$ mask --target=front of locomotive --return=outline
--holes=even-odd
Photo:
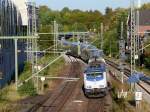
[[[100,65],[93,66],[89,65],[91,66],[88,66],[84,73],[84,92],[86,96],[91,97],[102,97],[106,95],[107,93],[107,82],[106,73],[106,69],[105,64],[98,64]]]

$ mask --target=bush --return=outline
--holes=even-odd
[[[145,65],[149,70],[150,68],[150,57],[146,57],[148,58],[145,58]]]
[[[18,93],[22,96],[33,96],[37,95],[37,92],[35,87],[34,86],[33,82],[31,81],[30,81],[26,83],[22,85],[22,86],[18,88]]]
[[[25,63],[25,64],[23,72],[20,74],[19,79],[19,80],[23,81],[31,76],[32,71],[31,70],[31,64],[26,62]]]
[[[24,71],[26,71],[30,70],[31,66],[31,64],[27,62],[25,62]]]
[[[7,95],[9,90],[7,89],[9,88],[5,88],[1,90],[0,93],[0,101],[8,100],[7,99]]]

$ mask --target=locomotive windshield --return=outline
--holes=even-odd
[[[96,77],[101,76],[102,78],[103,74],[104,73],[93,73],[95,72],[87,74],[87,76],[91,76]]]

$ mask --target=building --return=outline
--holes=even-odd
[[[32,6],[27,5],[27,0],[0,0],[0,36],[20,36],[27,35],[27,34],[29,23],[32,27],[32,25],[33,22],[32,17],[28,16],[31,15],[29,11],[31,7]],[[14,79],[15,67],[15,58],[14,45],[14,41],[12,40],[0,40],[0,88],[9,83]],[[27,57],[25,52],[24,52],[26,49],[26,40],[18,40],[18,57],[19,71],[22,71],[24,66],[24,62],[25,62]],[[30,31],[32,31],[32,28],[30,28],[29,32]]]
[[[28,14],[27,7],[28,9],[27,2],[28,4],[27,0],[12,0],[12,1],[15,5],[16,6],[19,13],[20,13],[21,19],[21,23],[23,26],[27,26],[28,24]]]
[[[139,29],[140,35],[141,37],[145,37],[150,34],[150,10],[142,10],[141,12],[140,10],[139,17]]]

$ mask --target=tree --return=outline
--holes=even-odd
[[[67,7],[64,7],[61,12],[64,14],[65,13],[71,12],[69,11],[71,10]]]
[[[143,4],[141,8],[141,10],[145,10],[149,9],[150,11],[150,3],[146,3],[148,4]]]
[[[106,15],[111,14],[113,12],[112,8],[108,7],[106,7],[105,12]]]

